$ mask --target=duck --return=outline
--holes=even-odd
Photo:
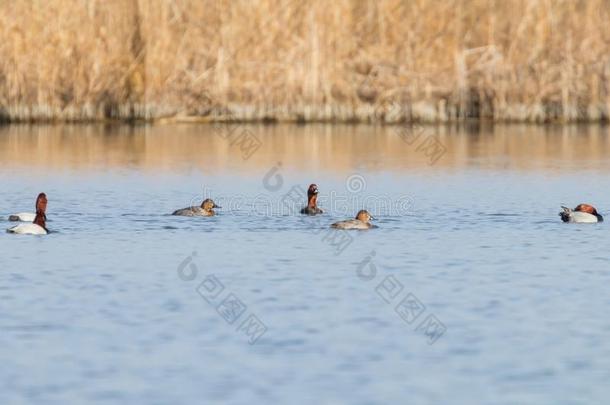
[[[36,214],[33,221],[30,223],[23,223],[7,229],[7,233],[34,235],[45,235],[49,233],[48,229],[46,227],[46,210],[48,201],[45,193],[40,193],[37,198],[36,203]]]
[[[580,223],[592,223],[603,222],[603,217],[597,212],[596,208],[589,204],[579,204],[573,209],[567,208],[569,207],[562,206],[563,211],[559,213],[559,215],[563,222]]]
[[[375,227],[375,226],[369,222],[374,219],[367,210],[360,210],[354,219],[337,222],[332,224],[330,228],[343,229],[369,229]]]
[[[31,223],[35,220],[36,216],[36,212],[21,212],[23,213],[18,213],[10,215],[9,214],[8,220],[14,222],[27,222]],[[40,193],[37,198],[37,202],[42,198],[46,198],[46,197],[45,193]]]
[[[307,206],[301,209],[301,214],[312,215],[322,214],[324,212],[317,206],[318,186],[315,184],[311,184],[308,189],[307,195],[308,197],[308,201]]]
[[[177,210],[172,213],[172,215],[193,217],[196,216],[203,216],[207,217],[216,215],[215,214],[214,208],[223,208],[215,204],[213,200],[208,198],[204,200],[200,206],[193,206]]]

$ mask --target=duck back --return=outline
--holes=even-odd
[[[193,206],[177,210],[172,213],[172,215],[179,216],[195,217],[196,216],[213,216],[214,212],[210,210],[210,211],[203,210],[201,207]]]
[[[331,227],[337,229],[369,229],[373,227],[373,225],[356,219],[342,221],[332,224]]]
[[[8,219],[9,221],[18,222],[33,222],[37,214],[33,213],[18,213],[16,214],[10,215]]]
[[[600,216],[596,216],[585,212],[578,211],[574,211],[570,209],[564,207],[563,211],[559,214],[563,222],[576,223],[593,223],[602,222],[604,219]]]

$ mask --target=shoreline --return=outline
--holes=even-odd
[[[609,122],[610,106],[605,104],[590,106],[571,105],[565,108],[554,104],[541,104],[533,105],[517,104],[498,109],[491,108],[485,109],[471,104],[461,105],[454,104],[449,105],[443,100],[437,103],[399,104],[395,103],[347,105],[343,104],[327,105],[261,106],[235,104],[224,107],[205,107],[188,109],[172,106],[160,106],[152,104],[125,104],[117,106],[103,105],[99,106],[85,105],[79,107],[25,106],[0,107],[0,125],[29,123],[34,124],[59,123],[74,123],[78,124],[115,122],[120,123],[194,123],[198,124],[211,123],[254,123],[273,124],[287,123],[300,124],[317,123],[340,124],[456,124],[468,122],[496,124],[535,124],[539,125],[556,124],[605,124]]]

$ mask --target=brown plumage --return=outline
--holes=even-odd
[[[302,208],[301,213],[309,215],[315,215],[323,213],[321,209],[317,207],[317,202],[318,188],[316,184],[311,184],[308,189],[308,203],[306,207]]]
[[[575,207],[574,211],[580,212],[584,212],[588,213],[592,215],[597,215],[597,211],[596,208],[588,204],[579,204],[579,205]]]
[[[215,204],[213,200],[208,198],[209,199],[205,199],[199,207],[195,206],[185,208],[174,211],[172,215],[193,217],[196,216],[214,216],[215,214],[214,208],[222,208]]]
[[[40,226],[46,230],[46,212],[48,201],[45,193],[40,193],[37,198],[36,203],[36,216],[33,223]]]
[[[367,229],[372,228],[375,226],[369,222],[374,218],[365,210],[360,210],[356,215],[355,219],[343,221],[338,222],[331,225],[332,228],[341,229]]]

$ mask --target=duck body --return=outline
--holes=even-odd
[[[180,216],[194,217],[201,216],[212,216],[216,213],[212,210],[206,210],[200,207],[196,206],[192,206],[174,211],[171,215]]]
[[[48,230],[40,225],[33,223],[22,223],[6,230],[9,233],[27,235],[44,235],[48,234]]]
[[[9,221],[18,222],[33,222],[37,214],[33,213],[18,213],[16,214],[10,215],[8,218]]]
[[[45,193],[40,193],[37,198],[36,203],[36,213],[33,219],[30,223],[23,223],[7,229],[8,234],[9,233],[27,235],[45,235],[49,233],[46,227],[46,210],[48,201]],[[16,217],[20,217],[23,214],[17,214]]]
[[[603,218],[597,211],[594,207],[588,204],[580,204],[573,209],[566,207],[562,206],[562,210],[559,214],[563,222],[572,223],[594,223],[603,222]]]
[[[200,206],[193,206],[177,210],[172,213],[172,215],[180,216],[195,217],[205,217],[214,216],[215,214],[214,208],[222,208],[215,204],[213,200],[209,199],[205,199]]]
[[[311,184],[308,189],[308,202],[307,206],[301,209],[300,213],[307,215],[315,215],[322,214],[323,210],[317,207],[317,197],[319,192],[318,188],[316,184]]]
[[[357,229],[362,230],[376,227],[369,222],[374,218],[365,210],[360,210],[354,219],[337,222],[332,224],[330,228],[350,230],[351,229]]]
[[[347,220],[334,223],[331,226],[331,228],[340,229],[369,229],[375,226],[373,224],[356,219],[351,219],[353,220]]]
[[[322,214],[323,212],[323,210],[322,210],[316,206],[308,206],[303,208],[302,208],[300,212],[301,214],[310,215],[315,215]]]

